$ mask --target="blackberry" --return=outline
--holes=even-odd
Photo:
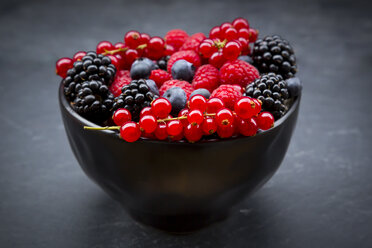
[[[296,60],[293,49],[287,40],[283,39],[277,35],[267,36],[263,39],[259,39],[254,43],[253,54],[253,65],[262,73],[275,72],[273,73],[279,74],[285,79],[291,78],[295,75],[297,71]]]
[[[157,65],[159,68],[160,69],[167,71],[167,65],[168,61],[170,58],[169,54],[168,56],[166,56],[161,58],[157,61]]]
[[[64,93],[66,97],[69,101],[74,101],[76,97],[76,93],[78,93],[71,89],[80,88],[81,84],[87,81],[93,81],[91,80],[100,81],[102,84],[109,85],[113,82],[116,71],[115,66],[111,62],[110,58],[101,54],[96,54],[95,52],[89,51],[81,60],[74,62],[73,67],[67,71],[67,77],[63,80],[64,88]],[[73,85],[69,85],[73,83]]]
[[[286,107],[285,101],[289,98],[289,94],[287,86],[287,82],[284,80],[282,76],[274,73],[269,73],[263,75],[247,86],[246,91],[243,95],[255,98],[261,101],[263,110],[271,112],[276,120],[283,116],[287,110],[287,105]]]
[[[143,108],[151,106],[151,102],[159,96],[154,94],[151,90],[149,86],[143,78],[138,80],[132,80],[130,84],[123,86],[122,92],[119,96],[114,99],[113,110],[119,109],[120,108],[124,108],[130,111],[132,115],[132,120],[138,121],[140,113]]]
[[[73,92],[76,96],[71,103],[72,108],[79,114],[89,120],[98,123],[102,122],[106,120],[110,117],[112,113],[111,111],[114,99],[113,94],[109,91],[108,86],[104,84],[99,80],[88,80],[81,83],[75,84],[75,82],[70,83],[68,87],[71,92]]]

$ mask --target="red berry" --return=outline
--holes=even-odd
[[[217,128],[217,124],[214,118],[205,118],[202,124],[202,129],[204,134],[206,135],[210,135],[214,133],[215,131],[216,133]]]
[[[171,103],[165,98],[158,98],[152,102],[152,112],[156,117],[161,118],[165,118],[170,114],[172,107]]]
[[[114,113],[112,117],[113,120],[116,125],[121,126],[125,124],[126,122],[130,121],[132,117],[131,116],[131,112],[124,108],[118,108]]]
[[[178,51],[179,49],[184,43],[188,37],[188,35],[184,30],[178,29],[175,29],[168,31],[164,37],[165,42],[170,45],[176,50],[174,51]]]
[[[231,41],[227,43],[223,49],[223,56],[228,60],[233,60],[237,59],[240,54],[241,50],[241,45],[234,41]]]
[[[195,110],[190,111],[187,116],[187,119],[190,124],[195,125],[200,125],[203,121],[204,117],[202,112],[199,110],[195,109]]]
[[[255,104],[254,112],[254,116],[258,115],[261,111],[262,107],[262,106],[261,102],[257,99],[255,98],[251,98]]]
[[[209,64],[207,64],[200,66],[196,71],[192,82],[192,86],[196,89],[202,88],[206,89],[210,92],[211,92],[219,86],[219,70],[213,66]]]
[[[216,68],[220,68],[226,61],[226,60],[223,55],[222,52],[217,52],[213,53],[209,59],[209,64],[210,64],[216,67]]]
[[[233,124],[230,124],[226,125],[218,126],[217,131],[218,136],[221,138],[228,138],[232,137],[233,133],[234,135],[235,128]]]
[[[226,29],[224,33],[224,38],[228,40],[229,41],[236,40],[238,37],[238,32],[235,28],[231,27],[227,29]]]
[[[116,54],[120,54],[124,59],[125,55],[125,51],[128,49],[128,45],[127,47],[123,42],[117,42],[114,46],[115,50],[119,49],[123,50],[120,52],[114,53]]]
[[[230,110],[226,108],[219,110],[216,114],[215,118],[218,126],[227,126],[233,124],[234,120],[234,116],[231,110]]]
[[[172,76],[171,74],[166,71],[165,71],[161,69],[155,69],[157,70],[152,70],[150,75],[149,78],[150,79],[154,81],[158,87],[159,89],[163,84],[163,83],[169,80],[171,80]]]
[[[245,136],[253,136],[257,133],[258,129],[258,126],[254,118],[250,118],[246,120],[243,120],[241,119],[238,124],[238,127],[239,133]]]
[[[86,52],[84,51],[80,51],[76,53],[75,53],[73,57],[73,62],[78,61],[80,61],[86,54]]]
[[[256,41],[258,37],[258,30],[250,28],[249,31],[249,35],[250,39],[249,37],[249,42],[251,42],[251,43]]]
[[[146,33],[142,33],[140,34],[139,43],[140,45],[144,44],[148,44],[148,42],[149,42],[151,38],[150,35],[149,35]]]
[[[248,29],[247,28],[243,28],[239,30],[238,33],[238,37],[245,38],[243,39],[249,40],[250,34]]]
[[[161,122],[159,122],[157,127],[154,133],[155,137],[159,140],[165,140],[168,136],[167,129],[167,125],[165,123]]]
[[[171,136],[177,136],[181,134],[183,130],[183,125],[180,120],[172,120],[167,123],[167,133]]]
[[[176,136],[170,136],[171,141],[178,141],[182,139],[183,139],[184,135],[182,131],[181,133]]]
[[[166,44],[164,52],[164,55],[169,56],[167,55],[172,55],[175,51],[174,47],[168,44]]]
[[[124,37],[124,41],[127,46],[133,49],[137,48],[137,47],[140,43],[141,34],[137,31],[130,31],[126,33]]]
[[[246,119],[248,119],[255,115],[255,103],[251,98],[247,97],[243,97],[235,103],[234,110],[238,116],[245,120]]]
[[[227,29],[232,27],[231,23],[226,22],[224,23],[223,23],[220,25],[221,37],[222,35],[224,39],[225,37],[223,36],[225,33],[225,32]]]
[[[178,117],[187,117],[189,112],[189,110],[188,109],[184,109],[180,111],[178,115]],[[187,118],[183,119],[180,120],[184,127],[188,127],[187,126],[189,123],[187,119]]]
[[[129,69],[131,65],[139,56],[137,50],[133,49],[128,49],[125,53],[125,59],[126,63],[130,64],[129,65]]]
[[[274,118],[272,114],[268,112],[262,112],[258,115],[257,119],[257,123],[259,128],[263,130],[267,130],[273,127],[274,125]]]
[[[211,39],[218,38],[222,38],[221,34],[221,30],[219,26],[217,26],[215,27],[210,30],[209,37]]]
[[[200,110],[202,112],[204,112],[206,110],[207,106],[207,101],[205,97],[201,95],[195,95],[190,99],[189,104],[190,111],[191,110],[195,110],[193,109]]]
[[[200,125],[195,125],[189,124],[184,130],[184,135],[187,140],[192,143],[200,140],[201,139],[203,134],[202,129]]]
[[[223,101],[224,105],[228,108],[232,110],[234,109],[235,102],[239,100],[242,96],[242,88],[238,85],[227,85],[223,84],[213,91],[210,97],[210,98],[214,98],[214,97],[218,98]]]
[[[199,52],[202,56],[202,57],[206,58],[210,58],[210,57],[214,52],[218,50],[214,45],[212,42],[212,44],[209,42],[205,42],[204,40],[204,42],[200,44],[199,48]]]
[[[111,59],[111,63],[115,66],[117,70],[121,69],[121,64],[118,58],[119,57],[116,57],[112,55],[106,55]]]
[[[237,41],[240,43],[241,50],[241,54],[247,55],[245,54],[250,54],[249,42],[245,38],[239,37]]]
[[[153,37],[152,37],[148,43],[148,49],[152,51],[163,51],[165,47],[165,43],[163,39],[161,37],[155,36]]]
[[[210,98],[207,103],[207,107],[206,112],[209,113],[217,113],[217,111],[225,107],[223,101],[221,99],[217,98]]]
[[[71,68],[73,67],[73,60],[69,58],[64,57],[64,58],[59,59],[56,63],[56,74],[64,78],[67,76],[67,71]]]
[[[243,28],[249,29],[249,24],[247,20],[243,18],[239,18],[235,19],[232,23],[233,27],[238,30],[239,30]]]
[[[152,115],[152,111],[151,107],[146,107],[142,109],[140,113],[140,118],[143,116],[148,115]]]
[[[152,115],[145,115],[141,117],[139,123],[142,130],[143,130],[147,133],[153,133],[156,129],[158,125],[157,126],[157,121],[155,117]]]
[[[107,41],[102,41],[97,44],[96,49],[97,54],[101,54],[106,52],[109,51],[114,50],[115,48],[112,44],[111,42]]]
[[[134,122],[131,121],[126,123],[120,128],[120,135],[125,141],[130,142],[134,142],[138,140],[140,138],[141,134],[140,128],[138,124]]]

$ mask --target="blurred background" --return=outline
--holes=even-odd
[[[252,1],[169,1],[165,0],[151,1],[92,1],[1,0],[0,5],[0,197],[0,247],[254,247],[372,247],[372,158],[371,103],[372,32],[371,1],[298,1],[292,0],[272,1],[268,0]],[[79,50],[94,50],[97,43],[102,40],[114,42],[122,41],[125,33],[133,29],[162,37],[169,29],[180,28],[191,34],[198,32],[208,33],[211,28],[237,17],[247,18],[253,28],[259,29],[261,35],[278,34],[290,41],[295,50],[299,72],[304,88],[299,118],[291,144],[282,165],[274,176],[263,188],[232,211],[230,219],[186,236],[175,236],[135,223],[123,209],[83,174],[69,147],[58,108],[57,91],[60,79],[55,73],[55,61],[61,57],[70,57]]]

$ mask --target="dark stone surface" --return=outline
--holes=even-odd
[[[365,1],[225,1],[221,2],[125,1],[0,1],[0,65],[1,71],[0,96],[0,200],[0,247],[372,247],[372,206],[372,156],[371,105],[372,29],[371,6]],[[57,93],[59,78],[54,75],[54,62],[61,56],[72,56],[75,51],[94,48],[99,40],[120,41],[127,30],[135,29],[155,35],[164,35],[167,30],[178,27],[190,32],[207,32],[211,27],[237,16],[244,16],[263,34],[278,33],[292,42],[296,52],[304,89],[298,124],[285,160],[277,173],[263,188],[233,211],[229,219],[190,235],[174,236],[137,224],[112,200],[87,178],[80,169],[68,145],[58,108]]]

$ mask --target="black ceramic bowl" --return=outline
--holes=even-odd
[[[132,143],[128,143],[118,137],[114,131],[100,131],[84,130],[83,126],[98,126],[74,112],[65,98],[62,85],[59,90],[59,100],[64,124],[71,147],[80,165],[87,175],[115,199],[120,202],[129,213],[138,221],[164,230],[179,232],[197,229],[226,216],[230,208],[264,184],[277,170],[285,155],[295,126],[299,109],[300,97],[296,99],[287,114],[275,123],[275,127],[267,131],[260,133],[253,137],[242,137],[216,141],[215,142],[183,143],[149,140],[142,140]]]

